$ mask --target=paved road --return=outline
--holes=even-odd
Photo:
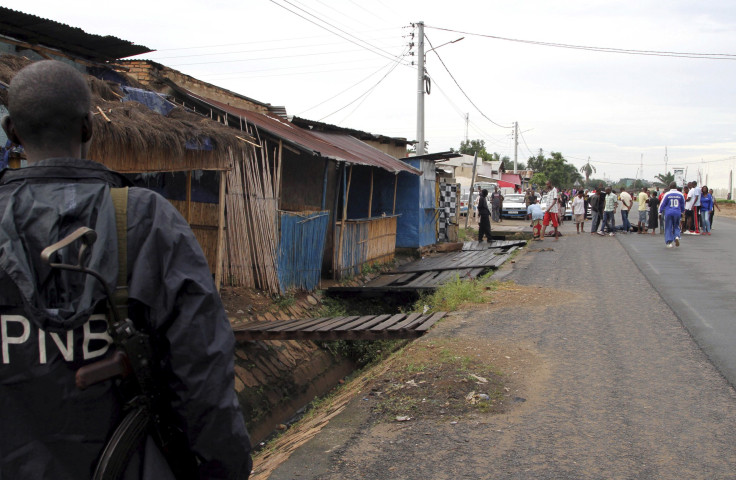
[[[665,249],[663,235],[656,235],[657,242],[651,235],[619,235],[618,239],[638,267],[683,323],[696,341],[732,386],[736,386],[736,244],[736,220],[717,216],[711,236],[695,236],[683,235],[680,248]]]
[[[677,269],[663,270],[673,259],[709,249],[718,241],[715,233],[709,238],[686,238],[679,250],[665,250],[660,237],[624,236],[614,238],[575,234],[570,223],[564,225],[565,238],[534,243],[516,262],[506,277],[529,291],[531,300],[496,309],[453,313],[434,328],[428,337],[483,341],[507,351],[511,362],[523,354],[537,360],[539,367],[530,368],[531,363],[519,363],[513,374],[523,379],[525,400],[507,414],[463,417],[455,425],[440,417],[400,424],[376,424],[366,416],[360,396],[311,441],[301,447],[273,473],[270,480],[315,479],[325,480],[400,479],[729,479],[736,479],[736,393],[682,325],[687,314],[675,314],[639,269],[653,268],[663,276],[683,276]],[[714,271],[719,284],[733,284],[734,270]],[[549,287],[562,291],[535,302],[535,292],[550,292]],[[712,315],[691,303],[714,326]],[[729,225],[722,219],[715,225],[725,233]],[[685,267],[694,268],[685,257],[679,259]]]

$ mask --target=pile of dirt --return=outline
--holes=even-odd
[[[402,421],[422,418],[461,417],[471,412],[498,413],[506,412],[514,402],[526,401],[521,397],[512,397],[513,379],[497,366],[499,358],[511,359],[486,341],[471,341],[467,339],[436,338],[431,340],[420,340],[408,346],[390,360],[390,365],[386,373],[369,384],[369,392],[364,400],[368,401],[372,412],[378,419]]]

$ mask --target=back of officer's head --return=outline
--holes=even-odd
[[[8,111],[16,131],[25,146],[33,146],[43,148],[71,142],[84,142],[80,127],[90,111],[91,99],[90,91],[86,81],[82,74],[69,65],[56,61],[47,60],[34,63],[24,68],[15,75],[10,83],[8,95]]]

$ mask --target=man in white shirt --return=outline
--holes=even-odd
[[[551,222],[554,228],[555,241],[559,237],[558,228],[559,224],[558,215],[559,210],[558,201],[558,190],[553,186],[549,180],[547,180],[546,185],[548,192],[546,198],[546,202],[547,206],[544,214],[542,232],[542,239],[544,238],[546,229]]]
[[[694,223],[695,233],[699,233],[699,214],[701,203],[701,189],[697,187],[697,181],[693,181],[691,190],[695,198],[693,206],[693,219]]]
[[[630,229],[629,213],[633,203],[633,200],[630,194],[622,187],[619,197],[621,204],[621,210],[622,224],[624,229],[624,233],[628,233]]]

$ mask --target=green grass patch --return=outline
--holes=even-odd
[[[427,313],[443,311],[456,311],[462,304],[483,303],[487,301],[489,293],[496,288],[497,282],[490,280],[494,272],[490,271],[482,276],[475,279],[462,279],[456,276],[454,280],[448,282],[442,285],[432,293],[423,295],[420,298],[413,306],[413,311],[418,312],[423,312],[427,307]]]
[[[467,228],[458,228],[458,242],[474,241],[478,238],[478,230],[473,228],[469,227]]]

